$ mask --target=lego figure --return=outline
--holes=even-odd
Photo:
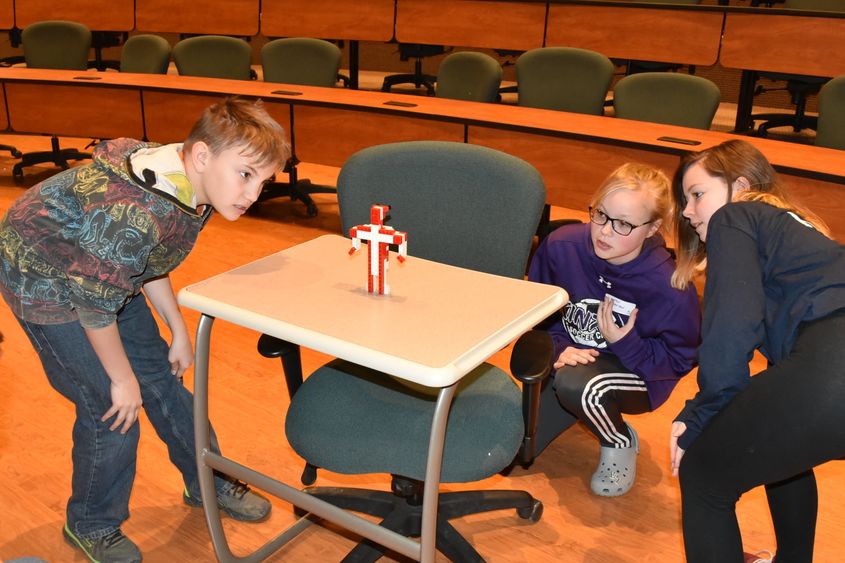
[[[401,264],[407,256],[407,234],[384,224],[388,218],[389,205],[372,205],[371,210],[371,223],[352,227],[349,234],[352,239],[352,247],[348,253],[352,255],[361,248],[361,242],[366,240],[369,244],[368,261],[368,279],[367,288],[368,292],[383,295],[389,295],[390,289],[387,283],[387,275],[389,256],[389,245],[394,244],[399,246],[397,258]]]

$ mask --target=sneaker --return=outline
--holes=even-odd
[[[774,560],[773,555],[769,550],[765,550],[754,553],[743,553],[744,559],[744,563],[773,563]]]
[[[250,489],[248,485],[238,480],[226,481],[222,489],[217,490],[217,497],[218,507],[229,516],[236,520],[250,522],[257,522],[266,519],[271,511],[272,505],[266,498]],[[192,497],[186,488],[183,493],[183,501],[188,505],[194,507],[202,507],[202,499],[198,497]]]
[[[71,532],[66,523],[63,529],[63,535],[66,541],[74,547],[82,550],[89,560],[95,563],[140,563],[142,559],[141,553],[137,546],[118,529],[105,536],[92,540],[78,537]]]
[[[636,472],[636,459],[638,452],[638,436],[634,429],[628,424],[628,428],[632,438],[632,445],[626,448],[601,447],[600,459],[599,464],[591,479],[591,488],[594,493],[600,496],[612,497],[622,495],[628,492],[634,483]]]

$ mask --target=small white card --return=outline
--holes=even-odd
[[[630,316],[632,312],[636,307],[636,304],[622,300],[616,297],[609,293],[605,294],[612,299],[613,303],[612,311],[621,315]]]

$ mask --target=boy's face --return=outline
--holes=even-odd
[[[259,167],[253,159],[242,155],[243,147],[235,147],[224,150],[217,154],[213,154],[205,143],[199,142],[192,147],[191,153],[187,158],[194,170],[194,177],[189,176],[195,189],[199,205],[209,204],[221,215],[229,221],[237,220],[257,199],[264,185],[278,170],[278,164],[267,164]]]

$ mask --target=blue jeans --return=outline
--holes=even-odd
[[[128,504],[135,476],[137,448],[140,434],[139,424],[135,423],[125,435],[108,429],[113,419],[101,421],[103,414],[111,407],[110,380],[78,322],[53,325],[34,324],[18,319],[38,354],[51,385],[76,406],[76,419],[73,429],[72,474],[72,493],[67,506],[67,524],[75,535],[88,539],[100,538],[119,528],[129,515]],[[170,459],[182,474],[186,489],[192,497],[200,498],[193,426],[193,396],[172,373],[168,358],[169,346],[162,338],[144,295],[140,294],[128,302],[118,314],[117,323],[123,345],[140,387],[144,409],[157,434],[167,446]],[[212,430],[212,450],[220,452]],[[218,477],[218,489],[228,484]]]

